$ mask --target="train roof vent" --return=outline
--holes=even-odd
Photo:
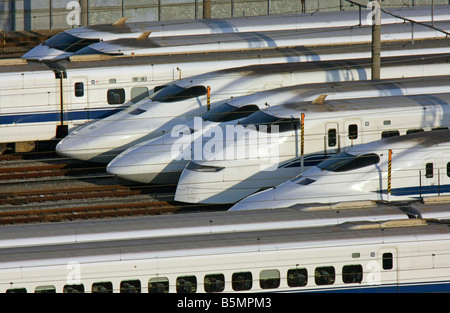
[[[393,220],[378,222],[361,221],[353,222],[348,222],[341,224],[341,227],[351,230],[359,230],[378,229],[389,228],[406,227],[410,227],[427,225],[427,221],[424,219],[402,219],[400,220]]]

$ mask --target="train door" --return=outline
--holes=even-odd
[[[339,127],[338,123],[328,123],[325,125],[324,146],[324,150],[326,155],[337,153],[340,151],[340,142]]]
[[[344,129],[343,131],[345,135],[343,139],[344,142],[346,147],[351,147],[362,143],[362,126],[360,121],[356,120],[352,121],[346,121],[344,124]]]
[[[67,89],[69,102],[67,106],[69,114],[69,121],[75,125],[83,124],[89,121],[89,109],[88,86],[88,81],[87,77],[73,77],[69,80]]]
[[[421,197],[432,196],[438,195],[440,192],[440,188],[442,176],[442,172],[444,172],[443,165],[442,167],[441,157],[436,154],[432,154],[434,155],[424,158],[422,165],[422,168],[420,172],[420,188],[419,192]]]
[[[373,258],[372,261],[368,262],[366,270],[366,281],[369,286],[371,286],[379,292],[394,293],[398,291],[398,261],[397,250],[394,248],[383,248],[375,252],[371,252],[370,257]]]

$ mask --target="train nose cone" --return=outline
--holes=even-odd
[[[125,154],[126,155],[120,155],[111,161],[107,166],[106,171],[111,174],[118,176],[120,178],[136,182],[146,183],[145,178],[143,174],[142,167],[138,161],[129,155]]]
[[[267,190],[256,193],[243,199],[231,207],[228,211],[256,210],[257,209],[269,209],[274,208],[275,196],[275,190],[276,189],[272,188]]]
[[[37,60],[41,61],[44,60],[48,60],[62,58],[65,56],[65,52],[60,50],[54,49],[42,44],[40,44],[26,53],[21,57],[22,59],[31,60]]]
[[[56,147],[56,151],[60,156],[72,158],[81,160],[86,161],[90,158],[88,145],[86,141],[82,138],[73,138],[67,137],[58,143]]]

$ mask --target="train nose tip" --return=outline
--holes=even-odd
[[[275,198],[276,197],[275,193],[275,189],[272,188],[252,195],[245,198],[233,205],[229,210],[230,211],[256,210],[261,209],[267,209],[274,208]]]
[[[56,147],[56,151],[60,156],[73,158],[83,160],[88,160],[87,156],[89,151],[87,142],[81,138],[73,138],[67,137],[59,142]]]
[[[142,176],[142,166],[133,157],[128,155],[124,156],[119,156],[112,160],[107,166],[106,171],[111,174],[123,179],[138,182],[144,182]]]

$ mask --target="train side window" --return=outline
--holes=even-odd
[[[195,293],[197,289],[197,281],[196,276],[191,275],[193,276],[183,276],[177,277],[176,283],[177,293]]]
[[[315,281],[316,285],[329,285],[334,284],[335,280],[335,268],[332,266],[326,266],[322,267],[317,267],[315,270]]]
[[[270,269],[272,270],[264,270],[260,272],[260,276],[259,280],[261,289],[265,289],[278,288],[280,284],[280,273],[279,271],[275,269]]]
[[[423,129],[408,129],[406,132],[406,134],[416,133],[418,132],[422,132],[425,130]]]
[[[74,284],[72,285],[65,285],[63,288],[63,293],[84,293],[85,289],[83,284]]]
[[[221,292],[224,290],[225,284],[225,278],[223,274],[208,274],[210,275],[205,275],[204,280],[204,288],[205,292],[209,293],[214,292]]]
[[[350,140],[354,140],[358,138],[358,125],[356,124],[350,124],[348,127],[348,137]]]
[[[131,90],[131,101],[134,103],[136,103],[144,99],[149,96],[149,92],[147,87],[133,87]]]
[[[141,293],[141,284],[140,280],[128,280],[126,281],[121,281],[120,286],[120,293]]]
[[[47,285],[43,286],[37,286],[35,289],[35,293],[56,293],[56,289],[55,286],[51,285]]]
[[[361,283],[362,281],[363,273],[363,269],[361,265],[357,264],[358,265],[346,265],[343,267],[342,274],[342,278],[344,283]]]
[[[425,172],[426,172],[425,174],[426,178],[433,178],[433,163],[427,163],[426,166]]]
[[[167,277],[156,277],[154,278],[150,278],[148,284],[148,292],[151,293],[168,293],[169,291],[169,281]]]
[[[26,288],[9,288],[11,289],[7,289],[6,292],[7,293],[27,293],[27,292]]]
[[[389,131],[383,131],[381,135],[382,140],[383,138],[387,138],[396,136],[400,136],[400,132],[397,130],[393,130]]]
[[[448,162],[447,165],[447,176],[450,177],[450,162]]]
[[[337,133],[336,129],[329,129],[328,132],[328,145],[329,147],[333,147],[336,146],[337,140]]]
[[[306,286],[308,281],[308,276],[307,269],[305,268],[296,268],[294,269],[289,269],[287,273],[287,282],[289,287],[297,287]]]
[[[123,89],[109,89],[107,92],[107,98],[108,104],[123,104],[125,101],[125,90]]]
[[[384,270],[389,270],[393,268],[393,254],[391,253],[384,253],[382,256],[382,265]]]
[[[252,273],[250,272],[236,272],[238,273],[233,273],[232,278],[232,288],[234,291],[251,290],[253,281],[252,277]]]
[[[83,97],[84,95],[84,83],[82,82],[77,82],[77,84],[76,82],[74,86],[75,96],[78,97]]]
[[[111,282],[98,282],[92,284],[92,293],[112,293],[113,291],[113,287]]]

